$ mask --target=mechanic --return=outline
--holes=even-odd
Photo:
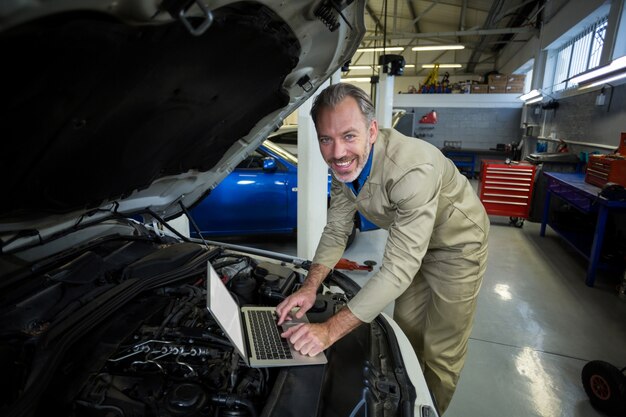
[[[316,128],[321,154],[333,173],[330,207],[327,222],[306,279],[301,288],[277,306],[279,325],[289,318],[292,309],[299,308],[295,316],[299,318],[314,305],[318,287],[342,257],[357,208],[369,220],[388,231],[381,268],[364,285],[348,304],[325,322],[292,327],[283,333],[301,353],[314,356],[363,323],[370,323],[390,302],[395,302],[393,316],[409,339],[421,363],[426,381],[441,413],[448,407],[465,360],[478,294],[486,267],[489,220],[483,206],[469,181],[436,147],[420,139],[405,136],[392,129],[379,129],[372,102],[364,91],[350,84],[339,83],[328,87],[315,98],[311,113]]]

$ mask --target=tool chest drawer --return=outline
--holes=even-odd
[[[530,211],[535,171],[535,166],[530,164],[516,162],[508,164],[501,161],[483,161],[481,170],[480,193],[480,199],[485,207],[488,214],[493,215],[507,216],[523,218],[528,218]]]

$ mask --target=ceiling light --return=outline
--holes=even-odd
[[[536,97],[541,96],[541,92],[539,90],[535,89],[533,90],[520,96],[519,97],[520,100],[525,101],[530,100]]]
[[[465,46],[463,45],[428,45],[426,46],[420,46],[414,47],[413,46],[412,51],[428,51],[449,50],[460,50],[465,48]]]
[[[607,78],[603,78],[597,81],[587,85],[580,87],[581,90],[589,88],[598,86],[603,84],[607,84],[614,81],[621,79],[626,78],[626,72],[623,72],[623,73],[612,76]]]
[[[528,100],[524,103],[526,104],[530,104],[538,102],[543,100],[543,96],[541,95],[540,95],[536,97]]]
[[[402,51],[406,48],[402,47],[367,47],[365,48],[360,48],[356,50],[357,53],[374,52],[384,52]]]
[[[369,82],[371,81],[371,77],[349,77],[347,78],[342,78],[342,81],[355,82]]]
[[[574,77],[569,80],[572,84],[579,84],[583,83],[587,81],[592,81],[598,78],[626,68],[626,55],[614,60],[609,64],[578,75]]]
[[[373,66],[369,65],[349,65],[348,68],[350,70],[371,70]]]
[[[372,70],[373,67],[370,65],[349,65],[348,68],[349,71],[356,70]],[[416,66],[413,64],[407,64],[403,67],[406,68],[413,68]],[[377,67],[380,67],[380,65],[377,65]]]
[[[436,65],[440,68],[462,68],[462,66],[461,64],[424,64],[423,63],[422,68],[434,68],[435,66]]]

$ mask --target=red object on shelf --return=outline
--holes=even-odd
[[[341,258],[337,264],[336,263],[335,269],[354,270],[363,270],[372,271],[373,267],[369,265],[361,265],[356,262],[352,261],[349,260],[345,258]]]
[[[493,161],[485,160],[482,162],[479,197],[489,215],[507,216],[528,219],[530,211],[536,166],[523,162],[516,162],[506,163],[502,161]]]
[[[428,113],[420,118],[419,123],[424,124],[436,124],[438,120],[436,111],[432,109],[432,111]]]

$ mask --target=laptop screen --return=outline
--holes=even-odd
[[[231,295],[219,276],[210,263],[207,262],[207,274],[208,304],[207,306],[215,319],[231,341],[243,359],[247,361],[246,350],[243,337],[243,330],[241,320],[240,308]]]

